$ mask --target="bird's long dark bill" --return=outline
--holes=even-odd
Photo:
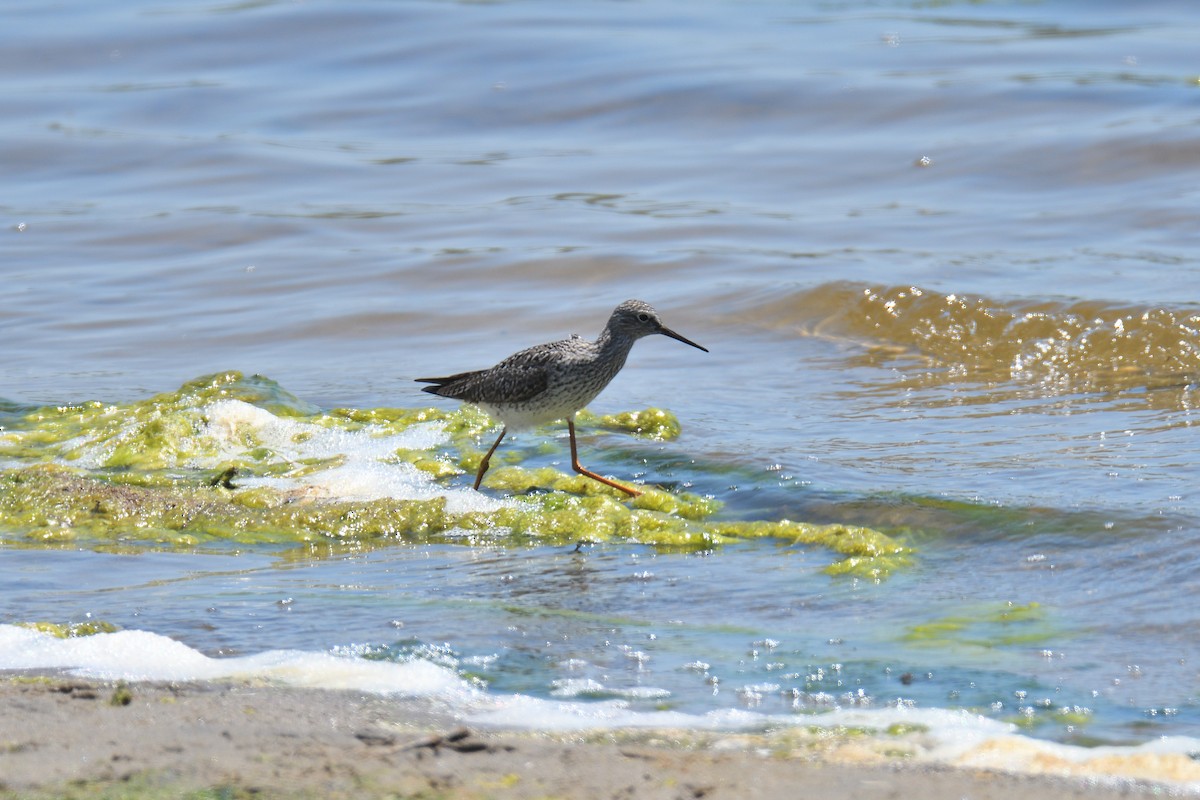
[[[706,348],[663,326],[658,332],[662,334],[686,344],[706,352],[710,352]]]

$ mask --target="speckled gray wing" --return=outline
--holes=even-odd
[[[441,396],[479,404],[518,404],[530,401],[545,391],[549,384],[549,368],[557,362],[556,356],[568,341],[539,345],[517,353],[488,369],[461,373],[441,378],[417,378],[417,382],[435,384],[422,389],[427,392]]]

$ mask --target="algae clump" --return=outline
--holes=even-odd
[[[116,707],[127,706],[131,704],[133,699],[133,693],[128,684],[124,681],[119,681],[114,688],[109,700],[109,704]]]
[[[60,639],[74,638],[93,635],[101,633],[111,633],[121,630],[115,625],[106,621],[90,620],[85,622],[73,623],[57,623],[45,621],[39,621],[23,623],[17,623],[19,627],[23,627],[45,633]]]
[[[910,626],[901,639],[915,645],[941,647],[959,647],[963,646],[988,649],[1003,646],[1040,644],[1058,635],[1047,619],[1044,608],[1037,602],[1021,605],[1009,603],[981,605],[971,613],[953,615]]]
[[[650,408],[640,411],[633,411],[607,415],[596,415],[585,410],[577,414],[577,423],[599,427],[610,430],[627,432],[638,436],[663,441],[674,440],[681,434],[681,426],[677,418],[668,411],[661,409]]]
[[[908,549],[883,534],[869,529],[790,522],[708,522],[703,518],[712,501],[687,495],[657,497],[662,491],[650,489],[642,506],[631,507],[610,494],[599,492],[575,495],[560,491],[520,496],[492,511],[449,512],[444,495],[422,500],[381,499],[366,501],[315,499],[265,487],[236,490],[205,486],[148,487],[116,483],[61,467],[44,465],[0,472],[0,527],[28,542],[154,543],[175,548],[189,548],[218,539],[239,544],[275,543],[284,544],[330,540],[363,545],[392,541],[514,545],[622,541],[641,543],[669,550],[707,550],[735,540],[774,538],[821,546],[846,557],[826,568],[832,574],[850,574],[878,579],[910,561]],[[558,476],[573,489],[576,477]],[[665,504],[671,512],[655,510]]]
[[[528,469],[510,464],[521,459],[519,450],[504,451],[489,477],[488,490],[500,490],[506,498],[482,504],[439,491],[436,484],[475,470],[482,455],[478,440],[494,426],[484,413],[468,405],[454,410],[385,408],[320,410],[296,398],[265,377],[226,372],[196,379],[171,392],[123,405],[92,403],[11,411],[0,434],[0,457],[8,468],[0,472],[0,539],[27,546],[82,544],[94,547],[158,546],[185,550],[211,543],[289,545],[326,542],[362,547],[399,543],[551,545],[620,541],[679,551],[708,550],[733,541],[764,539],[824,548],[838,556],[826,572],[878,580],[912,562],[912,551],[898,540],[872,528],[780,521],[716,519],[723,505],[714,498],[649,486],[633,500],[589,478],[548,467]],[[581,412],[580,423],[661,441],[679,436],[678,420],[666,410],[647,409],[601,417]],[[335,475],[371,473],[385,485],[397,475],[410,475],[409,500],[378,490],[363,497],[340,490]]]

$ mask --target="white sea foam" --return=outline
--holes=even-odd
[[[274,463],[297,468],[297,476],[266,477],[244,476],[237,483],[245,487],[264,486],[333,499],[363,501],[387,498],[417,501],[445,495],[449,512],[494,511],[502,502],[466,488],[448,489],[434,482],[431,476],[394,457],[398,450],[434,450],[448,440],[442,425],[435,422],[416,424],[396,433],[376,424],[351,430],[324,426],[297,419],[277,416],[269,411],[241,400],[225,399],[189,411],[195,415],[195,436],[205,439],[207,447],[195,448],[206,455],[194,457],[186,466],[201,469],[215,469],[227,462],[244,458],[252,448],[266,448]],[[130,421],[125,430],[102,442],[92,442],[84,437],[61,444],[60,452],[72,452],[71,462],[75,467],[96,468],[104,465],[113,448],[135,433],[140,422]],[[331,462],[328,467],[300,469],[323,459]]]
[[[241,657],[212,658],[178,641],[148,631],[130,630],[64,639],[20,626],[0,625],[0,670],[62,669],[75,675],[103,680],[148,681],[176,681],[260,678],[306,688],[351,689],[389,695],[442,697],[467,702],[479,692],[448,668],[421,659],[402,663],[370,660],[311,651],[279,650]]]
[[[570,698],[590,696],[602,696],[643,700],[654,699],[664,699],[671,696],[671,692],[665,689],[645,686],[627,687],[610,687],[593,679],[587,678],[570,678],[553,681],[550,693],[555,697]]]
[[[237,400],[222,400],[205,407],[205,434],[217,442],[223,459],[236,458],[244,453],[247,435],[272,451],[276,458],[298,465],[317,459],[340,459],[341,463],[297,477],[247,478],[239,482],[245,486],[265,485],[285,490],[301,490],[336,499],[366,501],[383,498],[406,499],[429,499],[436,496],[447,496],[449,510],[454,513],[495,510],[501,502],[465,488],[449,490],[433,482],[429,475],[392,457],[399,449],[432,450],[447,440],[441,424],[433,423],[414,425],[399,433],[389,433],[377,425],[350,431],[279,417],[262,408]]]

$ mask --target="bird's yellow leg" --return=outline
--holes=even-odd
[[[576,435],[573,420],[568,420],[568,425],[572,465],[573,469],[578,473],[624,492],[634,497],[640,496],[642,492],[599,475],[583,467],[579,462],[577,452]]]
[[[474,490],[479,490],[482,479],[489,467],[491,457],[506,434],[506,428],[503,427],[498,437],[480,463],[474,485]]]

